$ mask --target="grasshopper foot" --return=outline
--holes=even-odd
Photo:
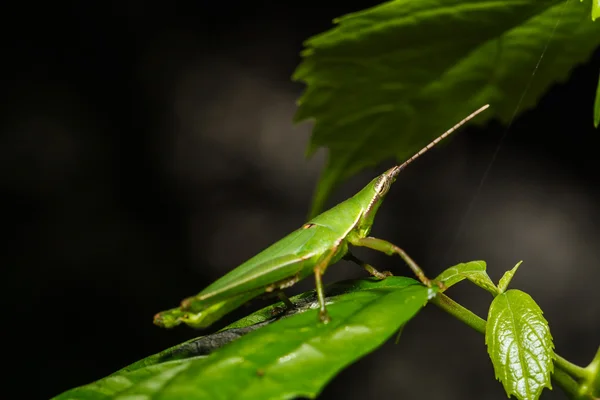
[[[438,286],[441,291],[443,291],[447,289],[443,282],[442,281],[432,280],[429,279],[423,276],[424,277],[419,277],[421,282],[426,286],[429,288],[430,288],[434,285]]]
[[[432,286],[432,280],[429,279],[423,275],[419,275],[416,277],[418,277],[422,284],[429,288],[433,287]]]
[[[394,275],[389,271],[385,271],[381,272],[376,270],[372,272],[372,275],[376,278],[381,280]]]
[[[447,288],[443,282],[441,281],[434,280],[433,283],[434,283],[438,286],[441,291],[443,291],[447,289]]]
[[[275,316],[279,314],[283,313],[289,310],[289,308],[285,306],[275,306],[271,311],[271,316]]]
[[[322,309],[322,310],[319,311],[319,320],[324,324],[326,324],[330,322],[331,321],[331,317],[329,315],[327,311]]]

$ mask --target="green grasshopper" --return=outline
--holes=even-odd
[[[184,323],[197,328],[207,327],[226,314],[252,299],[266,292],[276,292],[287,307],[294,307],[282,291],[314,272],[319,306],[319,318],[322,323],[331,321],[326,309],[322,277],[328,267],[342,259],[347,259],[360,265],[376,278],[383,279],[392,274],[387,271],[382,272],[353,256],[349,249],[349,245],[377,250],[391,256],[395,254],[401,257],[424,285],[431,287],[432,283],[417,264],[400,248],[387,241],[369,236],[376,214],[392,184],[403,169],[465,123],[490,106],[485,105],[472,113],[433,141],[402,164],[393,167],[374,179],[355,195],[319,215],[214,282],[197,295],[183,300],[180,307],[155,314],[154,321],[156,325],[168,328]]]

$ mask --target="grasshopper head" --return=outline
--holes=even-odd
[[[369,234],[376,214],[379,208],[401,169],[400,166],[394,166],[374,179],[358,193],[354,196],[363,207],[363,213],[357,225],[357,232],[362,238]]]

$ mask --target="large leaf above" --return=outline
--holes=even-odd
[[[518,111],[532,107],[552,82],[564,80],[573,66],[586,60],[600,43],[600,25],[589,18],[589,3],[569,2],[562,0],[430,0],[426,1],[396,0],[334,20],[336,27],[306,41],[302,62],[294,73],[294,80],[305,82],[307,87],[298,104],[297,121],[314,119],[315,123],[308,154],[323,146],[329,149],[327,165],[321,176],[314,199],[312,215],[321,210],[333,188],[339,183],[366,167],[374,166],[387,159],[405,160],[434,138],[472,111],[489,102],[492,109],[478,117],[474,123],[480,124],[491,118],[498,118],[506,124],[510,121],[526,90]]]
[[[318,323],[315,291],[292,298],[296,306],[291,315],[270,323],[277,311],[277,306],[266,308],[234,324],[235,328],[182,344],[129,366],[104,379],[59,395],[55,400],[158,399],[164,400],[177,399],[287,399],[299,397],[315,397],[329,380],[344,367],[378,347],[418,312],[434,292],[410,278],[391,277],[382,281],[364,280],[335,284],[328,289],[328,309],[333,320],[328,324]],[[254,322],[262,323],[259,330],[247,325]]]

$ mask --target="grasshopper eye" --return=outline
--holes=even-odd
[[[380,176],[376,183],[375,184],[375,189],[378,195],[381,196],[385,195],[388,191],[390,187],[390,180],[386,177],[388,176]]]

